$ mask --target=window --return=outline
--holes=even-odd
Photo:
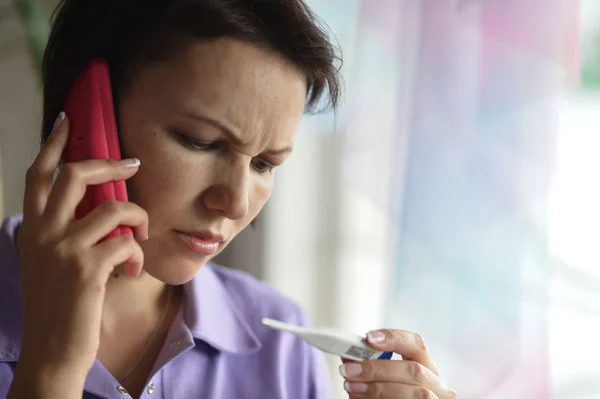
[[[600,2],[593,0],[581,0],[581,48],[582,70],[581,87],[565,97],[561,107],[559,131],[556,144],[556,167],[550,192],[548,228],[550,249],[553,257],[553,265],[549,288],[550,299],[549,318],[549,341],[555,399],[572,399],[597,398],[600,394],[600,381],[597,377],[600,369],[600,357],[594,355],[597,347],[597,338],[600,334],[600,31]]]

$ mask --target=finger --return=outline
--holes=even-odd
[[[352,382],[344,381],[344,388],[351,396],[351,398],[364,398],[375,399],[379,398],[396,399],[414,398],[425,399],[447,399],[444,397],[440,397],[425,387],[422,387],[397,383],[384,383],[378,382],[374,383]]]
[[[360,362],[352,362],[341,365],[339,370],[341,375],[349,382],[382,382],[399,383],[407,385],[422,386],[427,388],[436,394],[439,398],[453,397],[453,392],[428,368],[414,361],[371,360]]]
[[[52,222],[63,226],[72,221],[77,206],[83,198],[86,192],[87,186],[100,184],[112,181],[121,180],[125,180],[133,176],[137,172],[140,162],[136,159],[115,160],[105,159],[100,160],[88,160],[80,162],[75,162],[64,165],[59,173],[48,200],[47,211]]]
[[[97,272],[104,275],[101,277],[108,279],[108,277],[115,267],[124,263],[130,266],[125,268],[129,275],[138,276],[142,269],[144,260],[144,255],[141,248],[134,238],[129,235],[120,235],[111,238],[99,244],[93,248],[93,254],[96,259],[103,259]]]
[[[106,201],[94,209],[85,217],[76,223],[74,228],[73,235],[77,237],[84,246],[92,246],[96,244],[103,238],[117,227],[121,225],[130,226],[134,228],[135,237],[142,242],[148,238],[148,215],[146,211],[136,204],[130,202],[116,201]]]
[[[369,332],[367,338],[367,342],[376,349],[384,351],[399,353],[406,360],[413,360],[425,366],[439,376],[439,372],[424,341],[420,335],[415,333],[402,330],[388,329]]]
[[[39,216],[43,214],[47,203],[48,197],[52,188],[54,173],[60,162],[68,137],[68,120],[62,111],[56,120],[52,131],[48,138],[47,142],[40,151],[33,163],[28,170],[26,176],[26,183],[24,199],[24,216]]]

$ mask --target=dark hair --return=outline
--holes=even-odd
[[[43,102],[42,143],[46,141],[56,117],[62,109],[68,90],[78,76],[94,58],[105,58],[109,64],[115,102],[123,94],[137,69],[150,62],[165,60],[193,40],[211,40],[223,37],[230,37],[267,46],[289,61],[306,76],[308,88],[306,106],[309,113],[337,106],[341,96],[340,60],[337,48],[331,44],[322,24],[302,0],[62,0],[55,12],[53,24],[43,61]],[[330,94],[324,104],[321,100],[326,91]]]

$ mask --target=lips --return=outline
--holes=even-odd
[[[184,244],[193,252],[203,256],[209,256],[215,254],[219,248],[220,245],[224,240],[223,236],[208,231],[198,232],[189,232],[175,231]]]

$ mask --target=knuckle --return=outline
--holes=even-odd
[[[103,202],[102,206],[104,206],[106,212],[116,215],[131,214],[138,214],[143,216],[141,217],[148,217],[147,212],[136,204],[129,202],[122,201],[116,200],[108,200]]]
[[[61,179],[68,183],[73,184],[79,182],[81,173],[76,163],[68,163],[63,166],[61,170],[59,175]]]
[[[141,248],[135,239],[131,236],[127,234],[123,234],[118,237],[118,245],[124,253],[130,254],[132,256],[141,256],[142,252]]]
[[[417,399],[434,399],[436,398],[433,393],[429,389],[420,387],[415,390],[414,398]]]
[[[25,236],[28,240],[37,244],[41,246],[45,246],[51,244],[53,240],[53,235],[48,231],[43,231],[39,232],[33,231],[27,231],[26,235]]]
[[[125,211],[133,215],[134,215],[142,221],[147,221],[149,217],[148,212],[137,204],[130,202],[121,202],[122,206],[123,206]]]
[[[416,362],[410,362],[409,365],[409,372],[411,377],[415,382],[420,383],[424,383],[426,380],[426,372],[425,367],[420,364]]]
[[[149,215],[147,211],[141,207],[137,205],[135,205],[139,211],[143,218],[146,223],[149,219]]]
[[[101,278],[106,270],[111,270],[117,265],[113,260],[114,253],[106,254],[105,252],[104,254],[100,253],[97,260],[94,266],[94,276],[93,280],[96,281],[96,279],[101,279]]]
[[[53,245],[49,242],[48,244],[53,246],[54,253],[60,262],[69,264],[75,269],[81,269],[87,262],[86,256],[84,251],[79,250],[77,244],[74,239],[69,238],[65,238]]]
[[[385,399],[390,398],[389,392],[387,392],[384,388],[383,384],[378,382],[376,383],[369,383],[368,386],[368,391],[369,397],[375,397],[381,399]]]
[[[146,210],[137,204],[136,204],[132,202],[125,202],[123,203],[128,205],[132,211],[140,213],[142,215],[147,216],[148,214]]]
[[[122,210],[122,204],[115,200],[109,200],[102,203],[104,210],[104,211],[110,214],[115,214],[113,215],[119,214]]]
[[[105,270],[109,270],[113,269],[116,265],[112,260],[110,257],[104,256],[103,258],[98,261],[97,267],[95,267],[95,268],[97,272],[95,275],[99,277],[102,273]]]
[[[138,247],[139,246],[136,241],[133,237],[127,234],[122,234],[120,237],[121,240],[123,244],[124,245],[129,247],[130,246]]]
[[[26,185],[30,185],[36,183],[42,173],[38,164],[37,163],[33,163],[28,169],[25,177]]]
[[[367,380],[375,381],[379,380],[382,375],[381,367],[374,364],[370,361],[363,361],[361,365],[362,369],[361,378]]]
[[[384,332],[386,336],[390,341],[398,344],[402,343],[406,340],[405,337],[404,332],[400,330],[385,330]]]
[[[360,371],[360,376],[361,380],[373,380],[373,376],[374,368],[372,362],[367,360],[368,361],[363,361],[359,363],[361,368]]]
[[[56,255],[60,261],[72,261],[73,255],[72,249],[73,247],[68,241],[64,240],[55,245],[54,250],[54,251]]]
[[[428,348],[423,338],[420,334],[416,333],[414,334],[415,340],[419,348],[424,351],[428,351]]]

